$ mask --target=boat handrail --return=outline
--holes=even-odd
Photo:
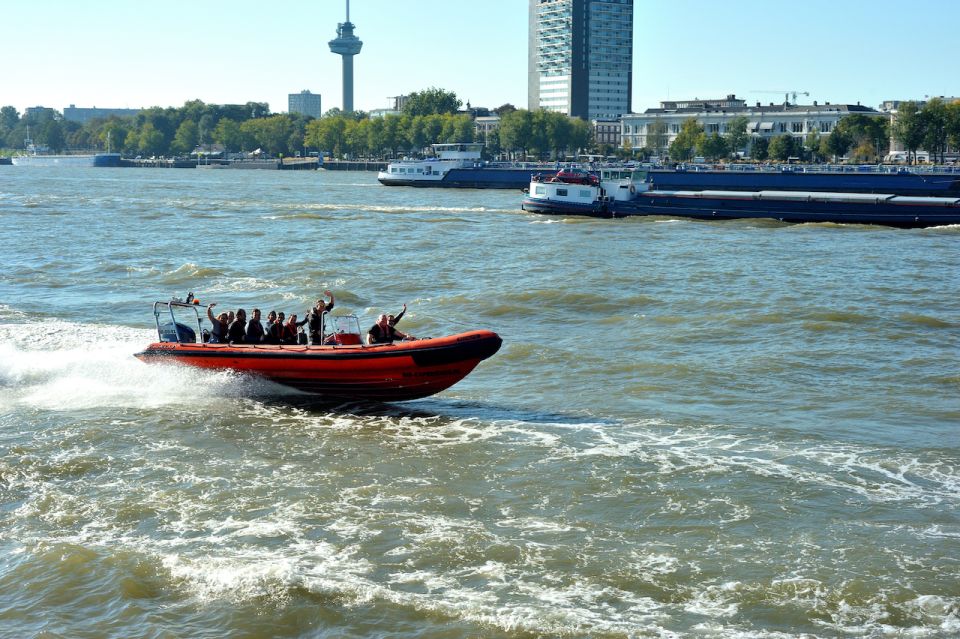
[[[202,341],[203,327],[199,309],[208,307],[197,302],[188,303],[175,298],[166,302],[158,301],[154,302],[154,312],[159,342],[197,343]],[[181,334],[181,327],[191,330],[189,326],[178,322],[174,308],[188,308],[193,310],[195,316],[197,328],[192,341],[185,339],[189,334]],[[165,332],[163,328],[169,324],[161,324],[161,316],[167,313],[170,317],[170,330]]]

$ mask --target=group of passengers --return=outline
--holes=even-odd
[[[207,316],[211,323],[209,343],[288,345],[306,344],[321,345],[323,338],[323,314],[331,311],[334,307],[334,295],[328,290],[323,293],[329,299],[329,303],[320,298],[300,322],[295,313],[286,318],[284,313],[271,310],[268,315],[266,328],[261,322],[261,311],[257,308],[252,309],[252,316],[248,322],[245,309],[241,308],[234,312],[222,312],[215,317],[212,310],[216,303],[207,305]],[[395,340],[415,338],[396,329],[396,325],[406,312],[406,303],[398,315],[380,315],[377,322],[367,333],[367,344],[389,343]]]

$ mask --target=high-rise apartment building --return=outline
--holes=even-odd
[[[529,42],[528,109],[533,110],[542,108],[588,119],[615,119],[631,110],[633,35],[633,0],[529,0]]]
[[[303,90],[297,94],[288,94],[288,113],[299,113],[316,118],[321,118],[321,96],[318,94],[314,94],[307,90]]]

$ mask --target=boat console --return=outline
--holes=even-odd
[[[207,341],[209,332],[204,329],[202,325],[203,320],[200,315],[199,308],[207,309],[196,302],[186,303],[177,298],[166,302],[155,302],[153,309],[160,343],[198,343],[197,336],[201,336],[201,341]],[[195,331],[192,326],[196,327]]]

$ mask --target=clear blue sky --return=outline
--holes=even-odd
[[[342,106],[340,59],[326,45],[345,16],[345,0],[206,0],[168,0],[148,3],[141,0],[8,0],[0,4],[4,32],[0,78],[0,105],[53,107],[120,107],[179,106],[191,98],[210,103],[268,102],[274,112],[287,111],[287,94],[306,89],[322,95],[322,110]],[[782,101],[784,91],[810,92],[798,100],[876,105],[886,99],[920,99],[928,95],[960,96],[960,73],[956,69],[960,2],[953,0],[874,0],[868,3],[845,0],[732,0],[636,0],[635,17],[633,109],[639,112],[665,99],[706,98],[734,93],[751,101]],[[387,97],[433,87],[454,91],[464,102],[494,108],[508,102],[526,108],[527,56],[527,0],[351,0],[351,18],[364,47],[355,60],[355,108],[366,110],[390,106]]]

